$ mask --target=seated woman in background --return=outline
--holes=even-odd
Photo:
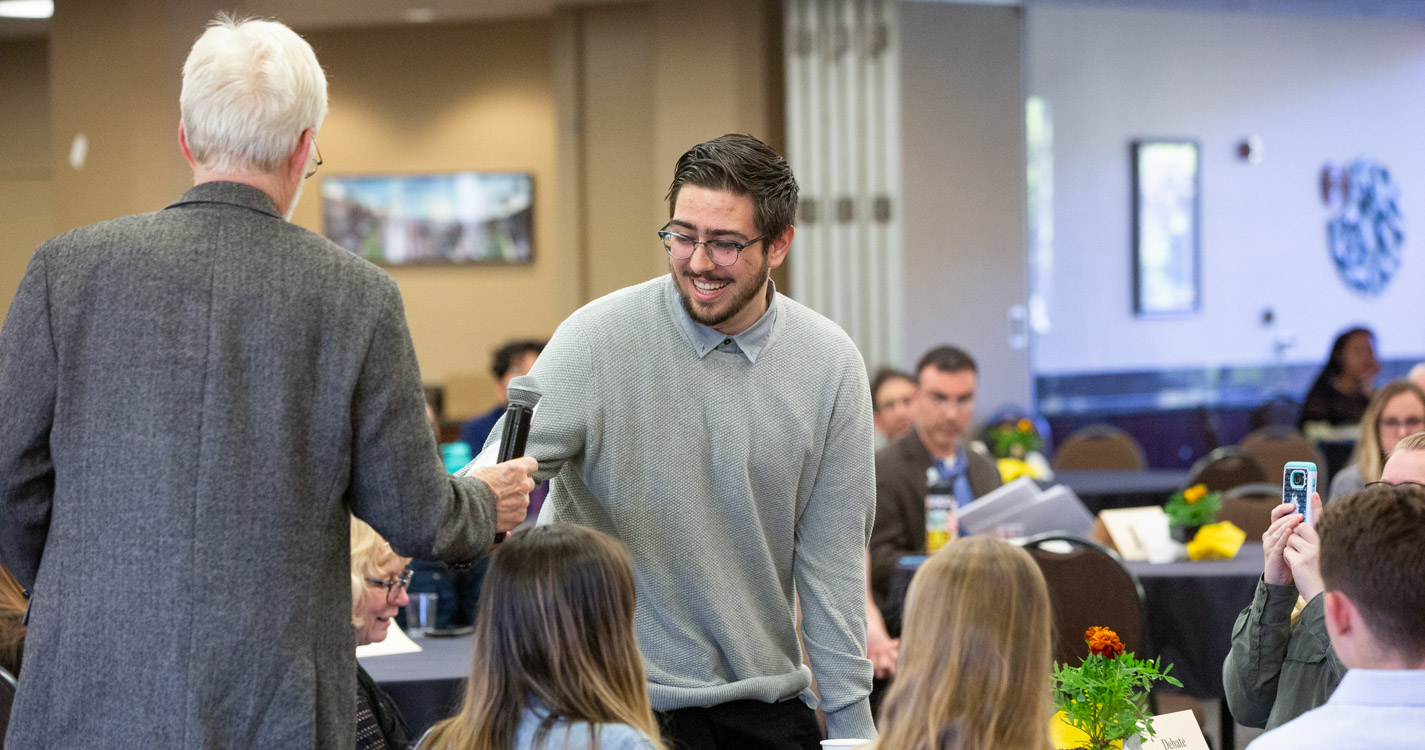
[[[1425,393],[1409,381],[1397,380],[1385,385],[1372,397],[1362,419],[1360,433],[1351,462],[1332,479],[1326,500],[1363,489],[1365,484],[1379,480],[1386,458],[1393,450],[1400,439],[1425,428]]]
[[[1307,423],[1325,423],[1331,426],[1354,425],[1361,421],[1374,387],[1373,380],[1381,369],[1374,351],[1374,335],[1368,328],[1353,328],[1339,335],[1333,344],[1328,361],[1307,393],[1297,425],[1304,430]]]
[[[600,532],[568,523],[533,527],[510,536],[493,554],[477,610],[473,666],[462,706],[456,715],[435,725],[420,742],[421,750],[663,750],[648,697],[641,656],[633,632],[635,590],[628,554],[619,542]]]
[[[25,632],[25,627],[22,623],[27,604],[22,589],[12,576],[4,568],[0,566],[0,667],[17,678],[20,670]]]
[[[383,641],[396,614],[410,600],[405,592],[411,576],[406,570],[409,560],[396,554],[385,540],[367,523],[351,517],[351,578],[354,623],[356,628],[356,647]],[[356,747],[361,750],[408,750],[412,745],[409,730],[397,707],[358,663],[357,670],[357,728]]]
[[[1270,730],[1326,703],[1347,669],[1334,652],[1326,629],[1322,582],[1318,564],[1319,538],[1313,528],[1305,524],[1290,504],[1280,504],[1271,511],[1272,524],[1263,536],[1265,568],[1251,604],[1240,613],[1233,630],[1231,647],[1223,667],[1225,697],[1231,713],[1238,724]],[[1418,432],[1398,440],[1381,473],[1380,480],[1394,485],[1406,482],[1425,483],[1425,432]],[[1319,497],[1311,498],[1319,514]]]
[[[908,591],[896,678],[879,714],[880,739],[874,747],[886,750],[990,750],[994,748],[1049,750],[1051,715],[1051,606],[1043,574],[1026,551],[997,539],[974,537],[953,542],[933,555],[916,574]]]

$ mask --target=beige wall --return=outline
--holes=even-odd
[[[589,299],[666,272],[666,258],[653,233],[667,219],[664,198],[675,158],[696,142],[728,132],[752,132],[779,147],[783,141],[780,6],[775,0],[664,0],[560,10],[551,17],[508,21],[305,32],[328,74],[331,109],[318,140],[326,164],[307,186],[293,221],[320,231],[320,182],[332,174],[389,174],[475,170],[527,171],[535,177],[534,263],[521,266],[389,267],[405,298],[407,318],[426,382],[449,385],[447,416],[467,417],[495,400],[487,369],[491,350],[510,337],[547,337],[566,316]],[[159,208],[181,190],[186,176],[175,143],[178,79],[174,65],[157,58],[148,70],[139,51],[149,43],[171,52],[175,39],[195,37],[202,23],[184,18],[145,40],[144,21],[164,0],[125,0],[108,8],[99,0],[73,0],[62,34],[49,76],[68,93],[56,98],[54,125],[45,131],[44,53],[0,44],[0,54],[28,55],[28,68],[0,64],[0,117],[23,110],[31,172],[41,177],[41,187],[15,185],[9,161],[0,161],[0,195],[24,190],[29,204],[5,201],[20,214],[0,226],[0,302],[7,304],[34,244],[57,231],[118,214]],[[91,164],[78,174],[62,164],[74,131],[91,133]],[[142,106],[136,114],[115,103],[131,93],[102,65],[117,53],[127,77],[149,82],[131,85]],[[127,25],[129,33],[108,40],[100,33],[105,23]],[[146,159],[162,162],[147,183],[137,165]],[[88,96],[110,103],[102,107],[81,106]],[[59,173],[46,193],[46,171]]]
[[[52,193],[49,160],[49,89],[47,55],[48,46],[43,39],[0,40],[0,137],[4,138],[0,152],[0,310],[6,310],[35,246],[53,233]]]

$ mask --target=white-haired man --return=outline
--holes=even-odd
[[[348,750],[354,746],[356,701],[347,532],[350,513],[367,521],[404,554],[459,563],[481,556],[495,533],[523,520],[534,462],[526,458],[459,480],[444,473],[423,410],[419,375],[396,285],[378,269],[286,221],[317,158],[315,137],[326,111],[326,80],[309,45],[279,22],[218,20],[195,42],[183,70],[179,145],[194,174],[194,187],[166,209],[82,228],[48,241],[35,252],[0,334],[0,560],[31,593],[24,676],[11,717],[9,743],[23,748],[316,748]]]

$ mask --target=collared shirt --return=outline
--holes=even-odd
[[[1420,747],[1425,736],[1425,670],[1381,670],[1349,669],[1326,704],[1262,735],[1250,745],[1248,750],[1265,750],[1313,748],[1389,750]]]
[[[741,353],[754,365],[758,355],[769,339],[777,316],[776,291],[775,282],[769,279],[767,292],[768,308],[758,320],[744,331],[730,336],[695,321],[678,299],[673,306],[677,312],[676,318],[680,329],[701,359],[714,349],[729,353]],[[670,285],[674,294],[678,294],[675,281]]]
[[[965,449],[960,447],[951,461],[933,458],[934,464],[931,469],[935,476],[928,477],[928,486],[932,486],[942,483],[946,478],[950,479],[957,507],[962,507],[975,499],[970,484],[968,474],[968,459]]]

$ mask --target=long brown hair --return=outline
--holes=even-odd
[[[546,744],[554,723],[559,720],[587,722],[592,750],[598,750],[597,725],[623,723],[642,731],[661,750],[657,726],[650,707],[641,656],[633,633],[635,591],[628,554],[620,543],[603,533],[570,524],[539,525],[509,537],[494,554],[483,586],[477,612],[473,666],[463,703],[456,715],[432,727],[422,747],[437,750],[511,750],[526,708],[536,707],[546,715],[534,736],[536,749]]]
[[[21,663],[21,657],[26,630],[22,622],[27,605],[22,589],[16,580],[4,568],[0,566],[0,666],[13,675],[18,675]]]
[[[1425,406],[1425,392],[1411,382],[1404,380],[1395,380],[1388,383],[1373,395],[1363,415],[1360,426],[1360,436],[1357,442],[1353,458],[1358,466],[1363,483],[1379,481],[1382,473],[1387,455],[1380,441],[1379,428],[1381,418],[1388,401],[1403,393],[1411,393]]]
[[[1045,579],[1027,552],[1000,540],[979,537],[954,542],[932,556],[914,577],[907,596],[906,617],[896,678],[880,712],[880,739],[875,747],[890,750],[990,750],[994,748],[1050,750],[1049,725],[1052,712],[1051,685],[1051,609]]]

